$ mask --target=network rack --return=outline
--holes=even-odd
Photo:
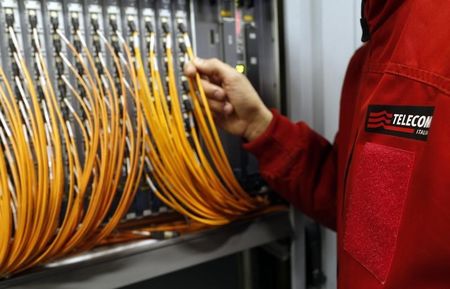
[[[159,188],[148,159],[142,160],[142,176],[129,170],[133,159],[129,135],[144,135],[144,129],[139,131],[137,103],[131,94],[129,80],[124,80],[124,69],[120,67],[126,59],[134,66],[140,66],[136,53],[138,46],[142,57],[142,64],[150,85],[153,80],[152,73],[156,66],[161,77],[165,100],[169,111],[173,110],[174,101],[169,80],[173,69],[183,125],[190,147],[195,150],[195,144],[189,132],[196,128],[193,115],[192,82],[183,75],[183,68],[187,61],[186,41],[192,42],[193,47],[199,57],[218,57],[247,75],[266,101],[273,106],[279,106],[279,79],[264,68],[277,66],[275,31],[260,33],[264,28],[276,26],[268,13],[276,1],[259,2],[251,1],[121,0],[41,0],[0,0],[0,63],[5,75],[1,80],[3,89],[7,89],[6,83],[10,84],[22,111],[26,111],[30,93],[25,88],[32,80],[36,85],[37,99],[42,105],[21,114],[30,115],[38,108],[42,109],[44,122],[51,123],[45,97],[50,93],[46,90],[44,79],[50,81],[61,112],[60,120],[67,125],[66,132],[61,127],[61,147],[76,150],[82,163],[91,157],[83,150],[87,145],[85,135],[91,133],[82,126],[93,119],[86,113],[91,110],[89,79],[101,86],[101,91],[107,91],[109,86],[113,86],[118,95],[126,96],[117,105],[119,115],[129,115],[130,124],[116,123],[121,127],[126,127],[129,131],[124,146],[123,164],[116,191],[110,193],[107,199],[108,209],[99,213],[90,209],[89,203],[97,197],[95,188],[88,184],[80,210],[85,214],[99,214],[98,228],[102,228],[100,222],[107,223],[121,207],[127,208],[117,225],[161,218],[173,218],[187,222],[186,218],[167,205],[155,195],[153,187]],[[235,174],[243,187],[257,197],[266,191],[265,185],[257,175],[257,162],[241,149],[242,140],[221,133],[221,138]],[[130,178],[138,184],[133,199],[123,206],[123,195],[131,183]],[[67,192],[62,196],[59,222],[65,222],[64,213],[71,204],[71,195]],[[74,160],[62,152],[61,157],[65,167],[69,167]],[[168,64],[167,46],[173,50],[173,67]],[[68,192],[71,179],[66,175],[62,191]],[[106,236],[114,230],[110,227],[100,232]],[[267,44],[270,49],[262,49],[258,42]],[[105,239],[91,236],[92,243]],[[30,74],[29,80],[23,70],[27,66]],[[6,129],[10,124],[4,120],[1,128]],[[105,100],[105,107],[113,105]],[[45,129],[49,140],[50,129]],[[75,194],[81,189],[75,185]],[[64,254],[73,254],[71,249]]]

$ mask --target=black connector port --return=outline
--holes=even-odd
[[[6,25],[7,27],[11,27],[13,26],[15,21],[14,16],[13,10],[9,9],[5,11],[5,19]]]
[[[135,22],[133,20],[129,20],[128,23],[129,30],[132,34],[133,33],[137,31]]]
[[[120,45],[118,41],[113,41],[111,42],[113,49],[114,47],[114,51],[116,54],[120,52]]]
[[[61,96],[65,97],[67,90],[66,91],[66,86],[63,80],[61,79],[63,78],[58,78],[58,87],[57,85],[59,93]],[[64,105],[66,104],[63,101]]]
[[[80,53],[82,50],[82,44],[80,40],[77,39],[73,41],[73,44],[77,52]]]
[[[18,76],[20,75],[20,71],[18,66],[15,60],[13,60],[11,64],[12,68],[12,75],[14,76]]]
[[[190,89],[189,82],[187,81],[182,81],[182,86],[185,93],[189,93]]]
[[[99,22],[97,18],[98,17],[91,17],[91,24],[93,31],[95,31],[99,30]]]
[[[78,61],[76,63],[76,67],[79,75],[83,75],[84,73],[84,68],[82,64]]]
[[[37,27],[38,21],[36,14],[37,13],[33,10],[34,11],[30,11],[29,18],[29,23],[31,28],[33,29]]]
[[[184,120],[185,130],[189,132],[190,130],[191,132],[191,126],[190,119],[188,117],[184,118]]]
[[[193,105],[191,101],[189,99],[185,99],[184,101],[183,99],[183,104],[187,112],[192,112],[193,110]]]
[[[117,20],[115,16],[110,16],[109,21],[109,23],[111,27],[112,31],[116,32],[118,29],[118,25]]]
[[[184,42],[180,42],[179,45],[179,47],[182,53],[187,53],[187,47],[185,43]]]
[[[153,33],[154,31],[152,22],[148,21],[146,22],[145,23],[145,27],[147,32],[149,33]]]
[[[131,48],[130,51],[131,56],[135,57],[133,56],[135,56],[134,41],[130,40],[132,41],[129,41],[129,47]]]
[[[56,63],[55,64],[57,75],[59,75],[59,76],[64,74],[64,66],[60,57],[58,57],[55,59]]]
[[[36,76],[37,76],[41,75],[39,73],[39,67],[37,63],[35,62],[33,65],[34,70],[36,73],[35,72]]]
[[[186,58],[182,57],[180,59],[180,66],[181,70],[184,70],[185,63],[185,59]]]
[[[98,74],[103,75],[104,73],[103,65],[102,64],[99,58],[97,57],[95,60],[95,66],[98,73]]]
[[[170,33],[170,29],[169,26],[167,22],[163,22],[162,25],[163,32],[166,34],[169,34]]]
[[[102,52],[101,51],[101,44],[100,40],[98,36],[94,36],[93,39],[93,43],[92,41],[93,47],[96,53]]]
[[[57,34],[56,33],[53,37],[53,43],[54,49],[56,54],[59,54],[61,52],[62,48],[62,43],[59,35]]]
[[[44,92],[41,86],[42,85],[37,85],[37,91],[39,100],[43,100],[45,97]]]
[[[52,28],[55,32],[59,27],[59,21],[57,17],[51,17],[50,20],[52,27]]]
[[[8,45],[11,53],[17,52],[16,47],[13,40],[10,38],[8,38]]]
[[[71,20],[72,26],[74,30],[74,31],[78,31],[80,27],[79,19],[78,18],[78,14],[74,14],[76,15],[72,15]]]
[[[38,49],[36,41],[34,40],[36,39],[31,39],[31,44],[33,51],[33,52],[37,52],[37,47]]]
[[[179,22],[181,23],[178,23],[178,28],[179,32],[184,34],[187,33],[187,29],[185,24],[183,22]]]

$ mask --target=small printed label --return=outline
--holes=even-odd
[[[434,107],[407,106],[369,105],[366,120],[366,132],[378,133],[426,141],[427,139],[432,122],[434,111]]]

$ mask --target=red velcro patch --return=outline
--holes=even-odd
[[[366,143],[355,157],[355,161],[350,175],[345,228],[344,241],[344,248],[348,252],[383,283],[386,281],[395,251],[398,232],[402,215],[414,162],[414,153],[382,145],[371,143]]]

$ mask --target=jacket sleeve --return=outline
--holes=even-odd
[[[295,124],[273,109],[273,119],[265,133],[252,142],[244,144],[244,148],[256,156],[259,162],[260,172],[263,177],[273,189],[306,214],[329,228],[336,229],[336,196],[337,168],[336,149],[325,139],[302,122]]]

